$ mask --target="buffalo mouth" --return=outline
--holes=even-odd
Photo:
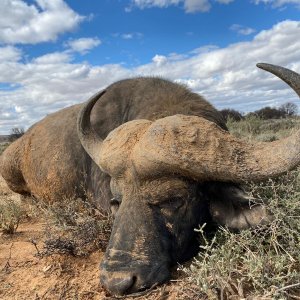
[[[100,282],[103,287],[112,294],[119,296],[131,294],[143,291],[160,284],[164,283],[170,279],[170,267],[168,263],[164,262],[157,262],[153,264],[142,262],[143,261],[127,262],[113,261],[104,259],[100,265]]]

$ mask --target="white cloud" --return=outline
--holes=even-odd
[[[262,3],[266,4],[270,4],[274,7],[280,7],[287,4],[295,4],[299,6],[300,4],[300,0],[254,0],[254,3],[257,4]]]
[[[239,34],[244,35],[249,35],[255,32],[256,32],[256,30],[252,28],[243,26],[243,25],[238,24],[234,24],[230,26],[230,30],[235,31]]]
[[[45,55],[38,57],[33,60],[34,64],[41,65],[46,65],[46,64],[50,65],[67,63],[71,61],[72,59],[72,58],[69,53],[65,52],[56,52],[52,53],[46,54]]]
[[[255,110],[267,105],[279,105],[288,101],[300,101],[290,88],[272,75],[256,68],[255,63],[260,62],[266,62],[285,66],[300,73],[300,21],[285,21],[277,24],[270,29],[259,32],[251,41],[235,43],[224,48],[218,48],[210,45],[182,54],[172,53],[168,55],[156,54],[151,62],[134,68],[126,68],[120,64],[110,65],[92,66],[87,63],[74,63],[70,52],[58,52],[46,54],[28,62],[19,59],[21,54],[11,55],[10,61],[0,61],[0,82],[5,82],[10,85],[9,89],[1,89],[0,94],[0,133],[8,133],[13,126],[27,127],[47,114],[67,106],[84,101],[93,93],[120,79],[139,75],[161,76],[187,85],[194,91],[202,94],[211,102],[219,108],[229,107],[243,111]],[[13,47],[12,53],[19,51]]]
[[[143,37],[144,35],[142,33],[138,32],[129,32],[127,33],[114,33],[111,35],[115,38],[118,38],[119,37],[125,40],[138,39],[144,38]]]
[[[120,36],[124,39],[133,39],[133,37],[134,37],[132,33],[125,33],[127,34],[123,34]]]
[[[183,5],[186,13],[206,12],[210,11],[213,1],[213,0],[131,0],[131,5],[124,9],[129,13],[133,7],[137,7],[141,9],[149,8],[153,7],[166,8],[170,6],[174,6]],[[287,4],[297,4],[300,8],[300,0],[251,0],[251,2],[257,4],[262,3],[267,5],[268,4],[275,8],[280,7]],[[214,1],[223,4],[228,4],[235,1],[233,0],[216,0]]]
[[[3,62],[8,62],[17,61],[21,59],[22,54],[21,50],[20,50],[16,48],[11,46],[8,46],[4,47],[0,47],[0,63]]]
[[[131,5],[131,7],[127,7],[126,11],[130,11],[132,6],[133,7],[135,6],[142,9],[147,8],[154,7],[165,8],[174,5],[184,4],[183,5],[185,12],[190,13],[203,12],[207,12],[210,10],[211,6],[211,1],[209,0],[132,0]],[[235,0],[218,0],[216,1],[223,4],[227,4],[234,1]]]
[[[141,39],[143,36],[143,34],[139,32],[133,32],[131,33],[127,33],[121,34],[121,37],[124,39],[135,39],[133,38]]]
[[[217,2],[224,4],[228,4],[234,1],[235,0],[217,0]]]
[[[152,60],[155,64],[155,65],[159,67],[161,66],[168,61],[168,58],[166,56],[160,55],[155,55],[152,59]]]
[[[35,4],[28,5],[24,0],[1,0],[0,21],[0,43],[17,44],[17,43],[26,44],[35,44],[40,42],[53,41],[56,39],[59,34],[73,30],[84,18],[75,12],[62,0],[35,0]]]
[[[170,78],[185,83],[195,90],[205,95],[216,104],[219,108],[232,107],[244,111],[254,110],[266,105],[277,105],[283,102],[296,100],[298,97],[284,84],[277,79],[262,71],[255,68],[256,62],[268,62],[285,66],[300,72],[300,54],[298,50],[300,46],[300,40],[296,37],[300,35],[300,22],[292,21],[287,21],[276,24],[272,29],[263,31],[256,35],[252,41],[233,44],[225,48],[217,49],[195,55],[183,60],[174,62],[170,60],[165,60],[163,65],[158,68],[154,64],[140,67],[141,74],[157,73],[161,76]]]
[[[185,0],[184,3],[184,7],[186,12],[189,13],[202,12],[206,12],[210,10],[211,6],[210,2],[207,0]]]
[[[66,43],[66,44],[70,49],[70,50],[81,53],[81,54],[85,54],[91,50],[91,49],[96,47],[101,44],[101,40],[96,37],[94,38],[80,38],[75,40],[71,40]]]
[[[140,8],[155,7],[167,7],[171,5],[176,5],[183,1],[181,0],[132,0],[133,4]]]

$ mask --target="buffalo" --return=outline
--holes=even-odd
[[[285,139],[268,143],[248,143],[231,136],[220,113],[204,99],[181,85],[160,78],[142,77],[119,81],[93,96],[84,104],[75,105],[50,115],[34,125],[19,139],[10,145],[0,157],[0,170],[9,187],[14,191],[23,195],[30,195],[51,203],[66,198],[86,198],[89,194],[95,205],[103,210],[111,210],[114,217],[112,232],[105,256],[100,265],[100,280],[103,286],[113,294],[122,295],[139,291],[168,280],[172,265],[190,258],[197,248],[197,237],[193,229],[205,222],[212,222],[238,230],[256,226],[269,218],[263,205],[252,205],[240,185],[249,181],[258,181],[277,176],[297,166],[300,162],[300,131]],[[258,64],[259,67],[276,75],[292,87],[300,97],[300,75],[288,69],[268,64]]]

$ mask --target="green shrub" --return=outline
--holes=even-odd
[[[17,231],[19,224],[21,220],[25,215],[24,211],[21,206],[21,205],[12,200],[8,199],[3,199],[1,200],[0,209],[0,227],[5,234],[13,234]]]
[[[0,146],[0,156],[4,151],[9,145],[9,143],[1,143]]]

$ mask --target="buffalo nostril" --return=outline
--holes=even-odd
[[[117,277],[117,276],[109,278],[104,277],[100,277],[101,282],[104,287],[113,294],[116,295],[122,295],[130,293],[131,288],[133,287],[137,279],[136,276],[135,276],[128,274],[123,274],[123,276]]]

